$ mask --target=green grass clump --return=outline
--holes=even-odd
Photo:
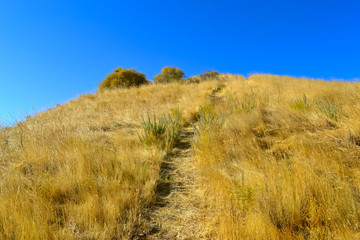
[[[162,118],[158,120],[156,118],[155,112],[152,120],[148,114],[147,119],[143,119],[143,125],[144,131],[143,135],[139,135],[140,141],[146,145],[150,145],[157,141],[157,140],[163,136],[167,128],[167,126],[166,122]]]
[[[310,109],[312,106],[312,105],[308,100],[305,94],[304,94],[302,98],[299,98],[295,100],[295,101],[290,104],[290,107],[296,110],[302,111],[306,111]]]
[[[143,134],[139,135],[139,138],[142,143],[149,146],[154,145],[167,149],[171,149],[175,145],[178,140],[180,136],[181,130],[181,119],[182,111],[179,109],[173,109],[169,115],[157,119],[155,113],[152,119],[148,114],[147,119],[143,119],[143,130],[144,128]]]
[[[219,116],[215,111],[215,107],[212,105],[208,105],[206,106],[200,107],[200,109],[198,119],[198,132],[202,133],[206,133],[210,131],[212,129],[220,129],[223,124],[225,120],[225,116]]]
[[[241,100],[234,94],[230,94],[232,93],[225,95],[225,102],[227,107],[230,112],[230,114],[237,113],[250,113],[256,107],[255,94],[253,93],[249,94],[245,94]]]
[[[109,89],[120,88],[127,88],[129,87],[138,86],[149,83],[147,79],[146,80],[146,75],[133,69],[126,69],[120,67],[116,69],[111,73],[101,82],[99,86],[99,90]]]
[[[330,102],[327,98],[325,101],[321,101],[316,104],[318,110],[324,114],[329,118],[334,121],[338,121],[339,116],[340,112],[339,106],[336,104],[332,102]]]

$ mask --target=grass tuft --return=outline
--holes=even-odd
[[[244,113],[249,113],[253,111],[256,107],[256,97],[254,93],[252,92],[253,93],[248,93],[244,94],[242,98],[240,100],[237,95],[233,93],[229,93],[225,95],[224,99],[227,110],[229,110],[229,114]]]
[[[302,98],[299,98],[292,102],[291,103],[290,105],[292,109],[293,109],[304,112],[305,111],[307,111],[311,109],[312,105],[309,101],[305,94],[303,94]]]
[[[162,148],[171,149],[175,145],[178,140],[180,135],[181,125],[181,121],[182,111],[177,108],[171,110],[171,113],[166,116],[161,117],[157,120],[155,112],[152,120],[148,114],[146,119],[143,119],[142,126],[143,124],[143,134],[138,135],[141,142],[147,146],[156,145]]]
[[[318,110],[324,114],[329,118],[334,121],[338,121],[340,113],[339,107],[340,106],[335,103],[332,102],[327,99],[324,101],[318,101],[316,105]]]

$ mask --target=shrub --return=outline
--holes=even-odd
[[[220,74],[216,71],[207,71],[209,72],[205,72],[203,75],[203,77],[205,80],[209,80],[217,78],[219,75]]]
[[[219,78],[219,73],[216,71],[207,71],[207,72],[184,79],[184,82],[187,83],[199,83],[203,81],[209,80],[213,80]]]
[[[179,81],[183,80],[184,75],[183,71],[178,68],[174,67],[165,67],[160,71],[162,72],[154,77],[154,82],[157,83],[166,83]]]
[[[139,72],[134,69],[126,69],[120,67],[116,69],[111,73],[101,82],[99,86],[99,90],[107,89],[122,88],[126,88],[134,86],[139,86],[143,84],[147,84],[149,80],[146,80],[146,75]]]

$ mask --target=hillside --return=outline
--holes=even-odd
[[[255,74],[247,78],[231,75],[222,75],[216,80],[185,84],[176,83],[147,85],[136,88],[110,90],[82,96],[63,105],[38,114],[13,127],[0,129],[0,239],[360,239],[360,83],[332,82],[283,76]]]

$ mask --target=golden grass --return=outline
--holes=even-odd
[[[335,82],[268,75],[253,75],[246,79],[240,76],[222,75],[221,80],[190,84],[149,85],[138,88],[114,90],[85,95],[62,106],[40,113],[13,127],[0,129],[0,239],[129,239],[144,220],[144,209],[155,202],[155,189],[165,151],[154,147],[149,147],[140,143],[138,136],[142,129],[141,121],[149,114],[164,115],[178,108],[184,111],[183,125],[196,122],[197,133],[194,144],[194,165],[199,178],[198,189],[199,209],[201,222],[196,223],[202,231],[197,235],[212,239],[360,239],[360,222],[360,83]]]
[[[224,89],[219,95],[223,96],[213,108],[212,118],[219,122],[222,115],[226,118],[220,129],[214,122],[207,130],[200,131],[195,144],[196,163],[202,180],[203,198],[202,196],[203,228],[209,238],[218,239],[358,239],[360,235],[360,121],[360,95],[358,83],[316,81],[307,79],[299,79],[269,75],[253,75],[246,79],[229,78]],[[336,106],[337,122],[328,112]],[[321,109],[319,103],[324,105],[331,104],[330,108]],[[307,108],[302,104],[293,104],[300,101],[306,101]],[[247,106],[253,106],[249,111]]]
[[[154,189],[159,176],[159,169],[164,152],[158,149],[146,147],[139,141],[138,134],[141,130],[142,119],[148,113],[160,116],[175,108],[183,109],[188,118],[192,117],[196,105],[202,104],[208,88],[216,83],[207,82],[200,85],[184,85],[178,84],[146,86],[140,88],[122,89],[83,96],[64,105],[38,114],[11,128],[3,128],[0,133],[0,239],[128,239],[143,219],[141,215],[145,207],[153,203],[155,199]]]

